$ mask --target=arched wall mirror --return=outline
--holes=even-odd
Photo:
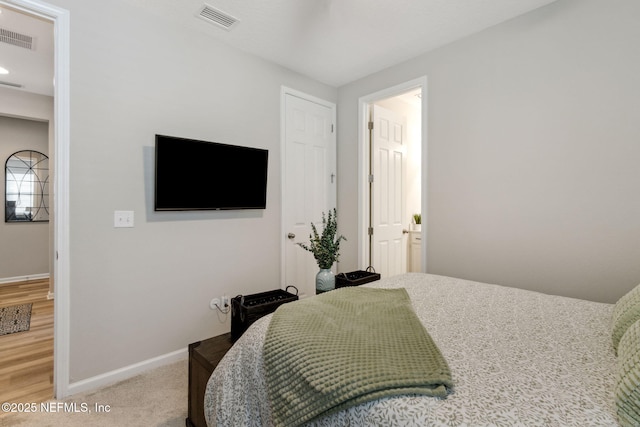
[[[5,162],[5,222],[47,222],[49,218],[49,173],[48,156],[37,151],[26,150],[13,153]]]

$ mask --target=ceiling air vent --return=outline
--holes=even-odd
[[[239,21],[234,17],[228,14],[210,6],[206,4],[204,4],[197,16],[224,29],[229,30],[236,25]]]
[[[1,42],[28,49],[33,50],[33,37],[12,31],[0,27],[0,42]]]

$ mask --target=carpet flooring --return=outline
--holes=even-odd
[[[185,360],[154,369],[140,375],[93,392],[77,394],[61,401],[55,400],[43,403],[48,410],[42,410],[41,404],[37,404],[37,411],[32,413],[7,413],[0,415],[0,426],[75,427],[147,426],[152,427],[184,427],[187,415],[188,393],[188,361]]]

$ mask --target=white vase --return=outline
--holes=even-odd
[[[335,289],[335,276],[331,269],[320,269],[316,276],[316,289],[318,293],[329,291]]]

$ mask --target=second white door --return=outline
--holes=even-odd
[[[371,225],[373,234],[371,246],[373,267],[384,277],[388,277],[406,272],[407,260],[407,241],[404,233],[406,218],[406,187],[405,183],[407,147],[406,140],[406,118],[390,110],[385,109],[378,105],[373,105],[372,121],[373,125],[372,133],[371,166],[373,178],[371,200]]]

